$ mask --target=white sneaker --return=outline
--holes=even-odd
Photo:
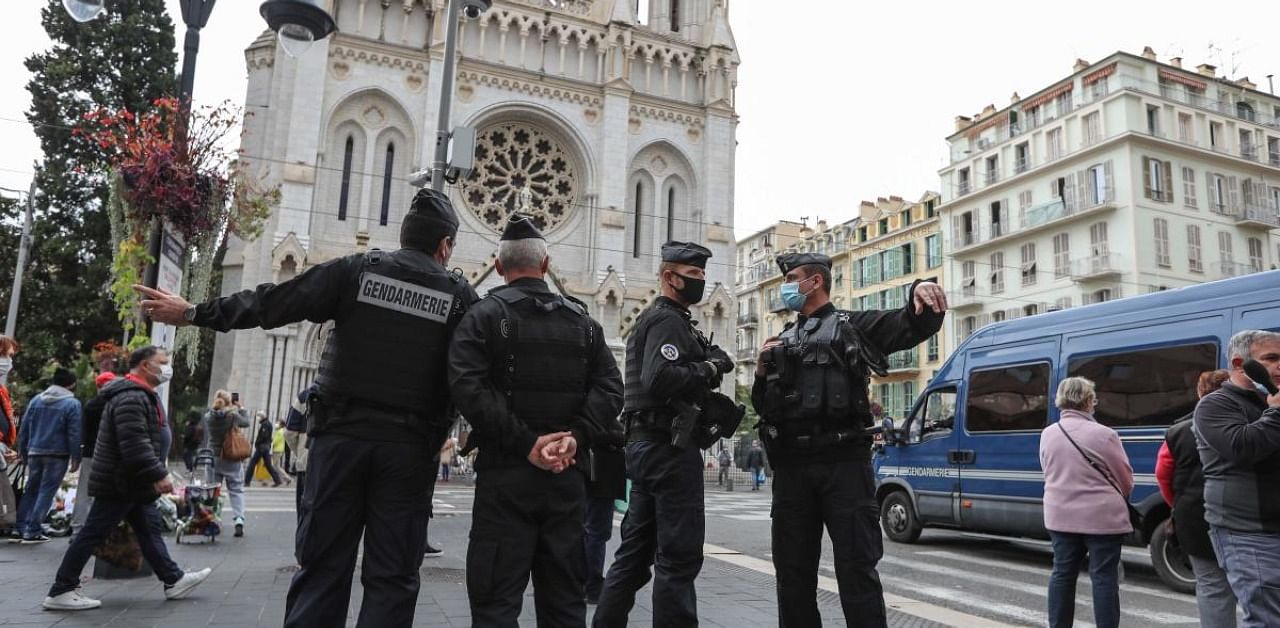
[[[172,586],[166,586],[164,591],[166,599],[172,600],[184,598],[188,594],[197,586],[207,579],[211,572],[211,568],[206,568],[201,570],[192,572],[185,572],[181,579]]]
[[[42,605],[45,610],[59,610],[70,611],[95,609],[101,607],[101,601],[82,596],[78,591],[74,590],[55,596],[45,597]]]

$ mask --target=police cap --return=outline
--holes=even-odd
[[[712,252],[704,246],[694,243],[670,241],[662,245],[661,252],[663,262],[683,264],[705,269],[708,258],[712,257]]]
[[[823,266],[829,269],[831,266],[831,258],[827,255],[816,253],[787,253],[789,254],[778,255],[776,260],[782,274],[784,275],[798,267],[810,265],[818,265]]]
[[[402,247],[434,252],[441,238],[446,237],[455,238],[459,227],[459,220],[448,197],[444,193],[428,188],[423,188],[416,193],[412,201],[409,213],[405,217],[401,227],[400,241]]]
[[[509,217],[501,237],[502,241],[518,240],[523,239],[545,239],[536,226],[530,217],[517,213],[513,213]]]

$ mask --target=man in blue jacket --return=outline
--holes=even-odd
[[[18,527],[24,544],[44,543],[50,540],[44,532],[42,525],[68,467],[73,473],[79,469],[81,457],[81,405],[72,392],[76,381],[74,374],[67,369],[60,367],[55,370],[49,387],[30,401],[20,425],[18,454],[27,463],[29,483],[18,510]]]

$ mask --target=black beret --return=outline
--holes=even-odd
[[[797,267],[816,264],[829,268],[831,267],[831,258],[827,255],[816,253],[787,253],[789,254],[778,255],[776,260],[782,274],[784,275]]]
[[[524,215],[517,213],[513,213],[509,218],[500,239],[504,241],[538,238],[536,239],[545,239],[531,219]]]
[[[416,193],[411,204],[410,211],[405,218],[413,217],[414,222],[421,224],[429,224],[437,227],[441,227],[451,235],[456,235],[459,225],[459,220],[449,199],[444,193],[428,188],[423,188]]]
[[[712,252],[707,248],[699,244],[674,241],[669,241],[661,246],[662,262],[685,264],[705,269],[707,259],[712,257]]]

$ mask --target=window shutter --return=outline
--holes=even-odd
[[[961,232],[961,218],[957,215],[953,215],[952,218],[952,244],[952,250],[958,249],[962,247]]]
[[[1163,201],[1171,203],[1174,201],[1174,195],[1172,183],[1172,178],[1171,161],[1163,161],[1163,168],[1164,196]]]
[[[1228,207],[1233,212],[1238,211],[1238,202],[1237,177],[1233,176],[1227,178],[1227,186],[1229,194]]]
[[[1096,183],[1093,176],[1089,176],[1092,174],[1089,170],[1084,170],[1079,174],[1085,183],[1084,188],[1084,198],[1087,205],[1093,205],[1093,202],[1096,197]]]
[[[1212,210],[1221,210],[1217,206],[1217,197],[1214,185],[1214,176],[1213,172],[1207,170],[1205,171],[1206,181],[1206,192],[1210,202],[1208,207]]]
[[[1088,193],[1089,185],[1088,169],[1076,172],[1076,197],[1079,208],[1091,207],[1091,198]]]
[[[1144,186],[1144,194],[1145,198],[1152,199],[1154,198],[1152,183],[1153,183],[1150,174],[1150,163],[1151,159],[1147,157],[1142,157],[1142,163]]]
[[[1104,172],[1104,182],[1103,199],[1109,202],[1114,201],[1115,197],[1113,170],[1113,164],[1112,160],[1108,160],[1103,164]]]
[[[1005,234],[1011,233],[1013,231],[1013,227],[1010,223],[1009,200],[1006,198],[1001,201],[1000,210],[1000,219],[1001,227]]]
[[[1070,213],[1074,211],[1076,207],[1075,187],[1076,183],[1075,181],[1076,175],[1073,173],[1067,176],[1064,191],[1064,198],[1065,212]]]

